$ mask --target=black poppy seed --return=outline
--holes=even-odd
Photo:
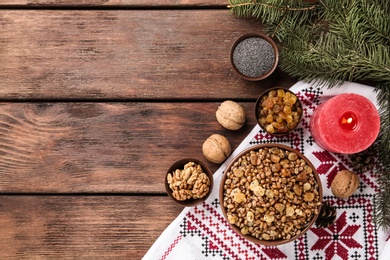
[[[237,44],[233,52],[233,62],[238,71],[239,71],[246,76],[251,77],[258,77],[268,72],[272,67],[275,61],[275,52],[271,44],[267,41],[262,38],[258,37],[250,37],[243,40]]]

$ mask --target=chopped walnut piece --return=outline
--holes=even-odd
[[[210,187],[210,180],[207,175],[207,174],[203,172],[201,166],[193,162],[189,162],[184,165],[184,169],[177,169],[172,173],[167,173],[167,181],[172,192],[172,196],[176,199],[180,201],[191,199],[197,199],[206,196],[209,191]]]

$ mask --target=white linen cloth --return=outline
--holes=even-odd
[[[317,146],[310,135],[309,124],[311,115],[318,105],[334,95],[345,93],[355,93],[368,97],[376,106],[376,95],[372,87],[350,82],[345,82],[339,87],[329,89],[325,87],[302,82],[298,82],[290,88],[300,99],[303,105],[304,114],[302,120],[294,132],[284,137],[273,137],[256,126],[214,174],[214,188],[209,198],[203,204],[190,208],[185,208],[177,218],[172,222],[155,242],[143,258],[144,260],[169,259],[254,259],[313,259],[317,260],[338,259],[390,259],[390,246],[389,233],[373,224],[374,194],[380,191],[372,172],[358,173],[360,180],[360,185],[357,191],[350,197],[346,199],[339,199],[333,196],[330,189],[331,182],[338,171],[344,169],[350,169],[350,161],[348,155],[330,153]],[[337,209],[337,218],[335,223],[327,228],[319,229],[314,226],[304,235],[293,242],[275,247],[263,246],[248,241],[236,234],[223,217],[218,200],[218,195],[221,178],[226,167],[242,150],[256,144],[270,142],[281,143],[299,150],[311,161],[318,171],[322,184],[324,199]]]

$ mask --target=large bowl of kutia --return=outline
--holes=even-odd
[[[315,168],[309,160],[297,150],[281,144],[270,143],[255,145],[241,152],[228,165],[221,180],[219,192],[220,205],[224,216],[236,233],[248,240],[258,244],[273,246],[287,243],[293,241],[307,232],[317,219],[322,203],[323,192],[320,179]]]

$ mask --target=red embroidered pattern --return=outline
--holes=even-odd
[[[318,236],[318,240],[310,250],[321,250],[325,249],[325,254],[327,259],[332,259],[336,253],[338,255],[343,259],[348,259],[348,249],[353,248],[362,248],[362,245],[359,243],[352,237],[360,227],[359,225],[347,225],[346,218],[346,212],[343,212],[336,222],[328,228],[324,229],[314,229],[310,230]]]
[[[183,239],[182,238],[182,237],[183,236],[179,235],[168,248],[166,252],[163,255],[161,259],[164,260],[166,259],[169,254],[170,254],[174,247],[178,244],[179,240]]]

